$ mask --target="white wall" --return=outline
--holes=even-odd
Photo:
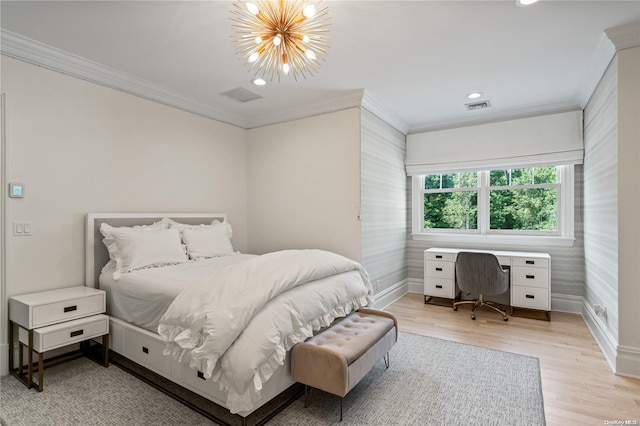
[[[247,130],[204,118],[2,56],[2,90],[6,95],[6,180],[24,182],[27,196],[23,199],[6,199],[6,222],[8,231],[14,221],[32,221],[33,236],[14,238],[9,231],[6,235],[6,290],[0,330],[4,356],[6,352],[6,298],[18,294],[84,284],[85,216],[88,212],[227,212],[234,229],[233,243],[237,250],[247,251]],[[6,361],[1,365],[6,372]]]
[[[640,261],[640,169],[640,46],[618,50],[618,164],[619,168],[618,191],[620,195],[618,202],[619,206],[618,226],[620,230],[618,244],[618,272],[619,316],[620,320],[619,329],[618,352],[615,369],[618,373],[640,377],[640,287],[638,276],[638,265]]]
[[[360,206],[360,108],[350,109],[311,117],[290,122],[253,129],[249,131],[249,199],[248,204],[249,252],[259,254],[281,249],[304,248],[316,248],[334,251],[357,261],[361,260],[361,232],[358,217]]]

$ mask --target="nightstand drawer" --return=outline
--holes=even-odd
[[[49,324],[92,315],[104,312],[103,302],[104,300],[104,295],[94,295],[73,300],[69,300],[62,302],[47,304],[33,307],[32,318],[33,327],[38,327],[44,324]]]
[[[11,297],[9,303],[10,320],[27,329],[31,329],[54,324],[59,322],[72,320],[106,312],[106,299],[104,291],[84,286],[78,286]]]
[[[93,316],[65,322],[59,324],[38,328],[33,330],[33,349],[40,353],[86,340],[96,337],[102,336],[109,333],[109,318],[105,315],[96,315]],[[28,345],[28,331],[21,327],[19,328],[19,339],[23,344]]]

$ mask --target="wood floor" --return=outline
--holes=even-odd
[[[513,316],[505,323],[499,314],[484,309],[478,312],[476,321],[470,320],[469,309],[462,305],[456,313],[447,305],[423,304],[423,295],[409,294],[385,309],[397,316],[401,331],[531,356],[539,358],[546,420],[548,425],[603,425],[612,420],[623,421],[632,420],[626,424],[640,425],[640,380],[614,375],[581,316],[555,312],[551,313],[551,322]]]

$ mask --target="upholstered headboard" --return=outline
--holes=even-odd
[[[103,267],[109,260],[108,252],[102,241],[103,237],[99,230],[101,223],[106,223],[112,226],[125,226],[146,225],[151,224],[165,217],[172,219],[178,222],[189,224],[209,224],[216,219],[222,222],[226,220],[226,214],[222,213],[195,213],[191,214],[179,213],[168,213],[164,214],[148,213],[88,213],[86,226],[85,269],[85,285],[91,287],[99,287],[99,283],[98,278]]]

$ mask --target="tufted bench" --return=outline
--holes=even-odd
[[[341,397],[340,402],[340,420],[342,420],[342,404],[344,396],[363,378],[380,359],[385,358],[385,363],[388,369],[389,363],[388,352],[397,340],[397,323],[394,316],[385,311],[363,308],[334,323],[322,332],[293,347],[291,351],[291,372],[294,380],[305,385],[305,407],[307,402],[307,385]]]

